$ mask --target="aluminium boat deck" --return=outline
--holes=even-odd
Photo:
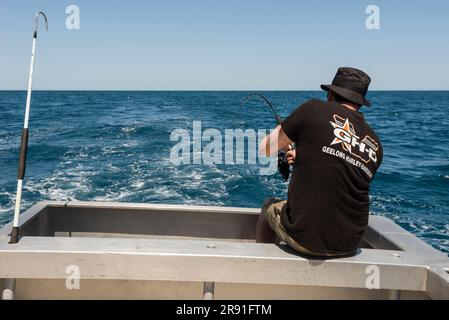
[[[16,279],[14,294],[16,299],[201,299],[205,298],[226,299],[449,299],[449,260],[446,254],[441,253],[384,217],[372,216],[359,253],[352,257],[333,259],[313,259],[299,255],[283,244],[255,244],[255,227],[259,210],[238,208],[112,203],[81,202],[77,201],[59,202],[38,202],[21,216],[21,241],[13,245],[8,243],[11,226],[7,225],[0,229],[0,289],[9,285],[11,279]],[[79,288],[68,288],[66,284],[74,265],[79,271]],[[378,275],[376,288],[372,288],[374,274]]]

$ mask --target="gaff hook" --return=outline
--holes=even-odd
[[[48,31],[48,20],[46,14],[41,11],[40,11],[36,14],[35,19],[35,36],[37,35],[39,20],[39,16],[41,15],[43,16],[45,21],[46,31]]]
[[[15,210],[14,212],[13,227],[11,233],[11,239],[10,243],[13,244],[18,243],[19,239],[19,220],[21,205],[20,207],[21,202],[23,181],[25,176],[26,163],[28,144],[28,136],[29,130],[28,130],[30,110],[32,90],[32,79],[34,67],[35,56],[37,37],[39,18],[40,14],[44,17],[47,31],[48,29],[48,21],[46,15],[40,10],[35,17],[35,28],[32,45],[30,69],[28,83],[27,99],[26,101],[24,122],[20,151],[18,169],[18,179]]]

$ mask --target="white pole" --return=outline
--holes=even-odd
[[[28,145],[28,135],[29,117],[31,100],[32,90],[32,85],[35,56],[39,16],[41,15],[45,18],[46,28],[48,31],[48,21],[46,15],[40,11],[36,14],[35,21],[35,30],[33,36],[32,51],[29,75],[26,105],[25,115],[21,141],[18,171],[18,177],[16,198],[13,222],[10,244],[18,243],[19,239],[19,223],[21,200],[22,197],[23,181],[25,175],[26,163],[26,157]]]
[[[35,30],[33,36],[31,61],[29,74],[27,95],[24,125],[22,133],[18,170],[18,177],[16,198],[13,222],[13,227],[12,225],[10,244],[17,244],[19,240],[19,223],[21,200],[22,197],[23,181],[25,175],[26,163],[26,157],[28,145],[28,130],[32,88],[32,81],[34,66],[36,46],[39,16],[41,15],[45,18],[46,30],[48,30],[48,21],[46,15],[40,11],[36,14],[35,21]],[[2,291],[2,299],[7,300],[13,300],[15,293],[15,286],[16,282],[15,279],[5,279],[4,283],[4,287]]]
[[[15,279],[5,279],[4,282],[4,287],[2,293],[2,300],[14,300],[15,284]]]
[[[29,74],[27,95],[25,115],[24,124],[23,128],[28,130],[31,98],[32,92],[32,78],[33,74],[35,57],[36,41],[36,37],[33,36],[32,49],[31,61]],[[21,180],[19,176],[17,185],[16,200],[15,207],[13,224],[13,228],[18,228],[19,224],[19,220],[21,201],[22,194],[23,176]]]
[[[28,87],[26,104],[25,117],[24,124],[24,128],[28,128],[29,120],[30,105],[31,101],[33,73],[34,69],[35,55],[36,47],[37,33],[37,31],[33,37],[32,47],[32,51],[30,67],[28,83]]]

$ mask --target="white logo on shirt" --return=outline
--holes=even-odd
[[[347,118],[345,119],[337,115],[334,115],[334,122],[331,121],[330,123],[334,129],[334,133],[335,137],[331,144],[334,145],[341,144],[344,150],[348,152],[352,155],[360,159],[366,163],[372,161],[377,164],[377,156],[376,152],[379,150],[378,144],[374,139],[367,135],[362,141],[356,133],[353,124]]]

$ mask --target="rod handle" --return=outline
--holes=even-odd
[[[25,175],[26,167],[26,163],[28,144],[28,128],[24,128],[22,132],[22,135],[20,149],[19,161],[18,170],[17,176],[19,180],[23,180],[23,179]]]

